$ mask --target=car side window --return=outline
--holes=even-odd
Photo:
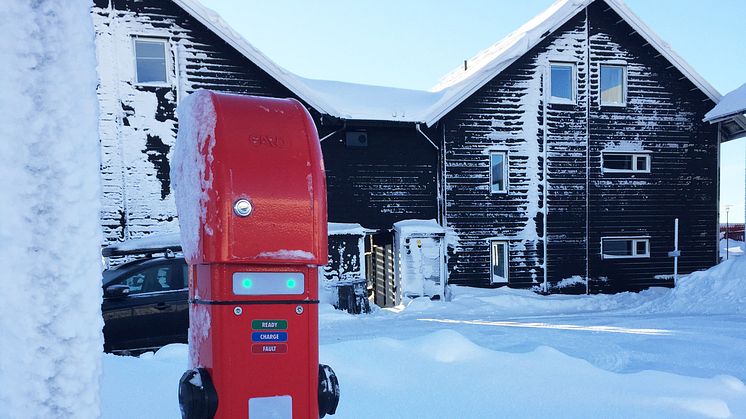
[[[169,282],[169,276],[171,269],[170,265],[156,266],[145,269],[123,279],[121,284],[126,285],[130,288],[130,295],[152,292],[167,291],[172,289]]]
[[[189,277],[188,270],[188,266],[185,262],[182,266],[182,274],[183,288],[188,288],[188,275]]]
[[[182,261],[181,263],[175,261],[173,265],[173,273],[170,278],[170,286],[169,290],[182,290],[188,288],[188,268],[186,264]]]

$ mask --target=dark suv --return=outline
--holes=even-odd
[[[107,247],[101,253],[106,257],[113,257],[137,254],[143,257],[103,271],[103,282],[104,296],[102,311],[105,324],[103,331],[105,341],[104,348],[106,352],[125,353],[138,353],[155,349],[170,343],[186,343],[189,322],[188,311],[188,283],[187,266],[183,257],[175,253],[181,250],[178,246],[140,249],[122,249],[115,247]]]

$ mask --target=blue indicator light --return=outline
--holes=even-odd
[[[292,279],[288,279],[286,283],[288,288],[295,288],[297,283],[296,284],[296,280]]]
[[[251,288],[253,284],[253,281],[249,278],[247,278],[242,281],[243,288]]]

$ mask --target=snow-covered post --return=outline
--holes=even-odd
[[[2,295],[0,306],[0,418],[94,418],[99,416],[99,383],[102,347],[100,230],[99,219],[100,174],[99,165],[97,82],[93,27],[90,12],[91,0],[15,0],[3,2],[0,8],[0,61],[2,68],[0,79],[0,256]]]

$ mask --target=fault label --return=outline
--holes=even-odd
[[[278,343],[280,344],[252,344],[252,353],[259,354],[268,354],[283,353],[287,353],[288,349],[287,344]]]
[[[261,332],[252,332],[252,342],[288,342],[288,334],[289,333],[285,332],[259,331]]]
[[[287,330],[288,326],[287,320],[252,320],[252,329],[257,330]]]

